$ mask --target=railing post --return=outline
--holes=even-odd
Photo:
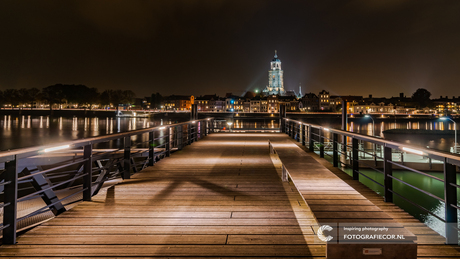
[[[338,167],[339,165],[338,146],[338,134],[336,133],[332,133],[333,137],[333,165],[334,167]]]
[[[312,135],[312,129],[311,124],[308,128],[309,144],[309,150],[313,152],[314,150],[314,141]]]
[[[451,206],[451,204],[457,205],[457,188],[451,184],[456,184],[456,166],[452,164],[448,163],[447,158],[445,158],[444,165],[444,187],[445,209],[445,224],[446,240],[446,244],[453,245],[458,245],[458,236],[457,225],[458,221],[457,216],[457,209]]]
[[[177,125],[177,146],[178,150],[181,150],[183,147],[183,125],[179,125],[178,127]]]
[[[84,146],[83,158],[87,160],[84,163],[84,172],[85,176],[83,178],[83,189],[87,189],[83,192],[83,200],[86,201],[91,201],[92,191],[92,144],[90,144]]]
[[[3,224],[4,226],[8,226],[3,230],[3,244],[16,244],[17,218],[17,209],[18,187],[17,162],[16,156],[14,156],[14,160],[9,161],[5,163],[4,181],[11,183],[4,185],[4,205],[9,204],[4,207]]]
[[[148,153],[149,159],[149,166],[153,166],[155,162],[154,157],[154,131],[150,131],[152,132],[149,132],[149,155]]]
[[[320,158],[324,158],[324,138],[323,133],[324,133],[322,128],[319,129],[319,133],[318,136],[319,134],[320,148]]]
[[[393,186],[393,179],[391,178],[392,174],[392,163],[391,165],[392,157],[392,149],[388,147],[384,146],[384,201],[387,202],[393,202],[393,192],[392,194]]]
[[[124,165],[122,177],[124,179],[130,179],[131,169],[131,150],[130,152],[131,146],[131,141],[130,136],[126,136],[128,137],[124,137]]]
[[[194,124],[193,122],[194,128],[194,140],[195,142],[198,141],[198,131],[199,127],[196,121]]]
[[[302,138],[302,146],[305,146],[306,142],[306,131],[305,129],[306,125],[301,124]]]
[[[191,128],[192,124],[190,121],[187,125],[188,127],[187,142],[188,146],[189,145],[193,142],[191,137],[192,135],[192,133]]]
[[[166,140],[165,147],[166,157],[169,157],[170,155],[171,146],[170,135],[171,137],[170,130],[171,128],[170,127],[166,127],[166,134],[165,138]]]
[[[352,160],[353,176],[353,180],[359,180],[359,144],[358,139],[354,138],[352,138]]]

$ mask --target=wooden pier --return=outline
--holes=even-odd
[[[326,257],[326,244],[317,240],[314,228],[317,223],[317,218],[311,208],[318,210],[318,204],[307,204],[292,181],[282,182],[280,172],[273,163],[269,153],[268,140],[293,142],[285,135],[264,133],[241,134],[212,134],[174,153],[168,158],[101,192],[90,201],[81,202],[78,206],[19,236],[16,245],[0,245],[0,257],[38,258],[59,257],[115,257],[119,258],[176,257],[269,257],[273,258],[290,257],[322,258]],[[460,248],[444,245],[440,236],[392,204],[384,203],[380,197],[358,182],[349,179],[347,175],[327,165],[325,161],[310,153],[322,166],[323,170],[327,168],[349,185],[348,191],[360,193],[367,204],[373,203],[396,221],[401,222],[419,238],[418,258],[460,258]]]

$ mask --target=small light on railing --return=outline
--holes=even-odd
[[[192,123],[195,123],[197,121],[192,121]]]
[[[166,128],[165,127],[161,127],[158,129],[162,130]]]
[[[70,147],[70,145],[62,145],[64,146],[59,146],[51,148],[44,149],[43,152],[50,152],[60,150],[65,149]]]
[[[424,152],[419,150],[414,149],[406,147],[404,147],[400,148],[404,151],[411,153],[413,153],[419,155],[424,155]]]
[[[209,120],[210,120],[210,118],[206,119]]]
[[[327,128],[323,128],[323,130],[327,131],[331,131]]]
[[[300,125],[303,123],[299,122],[299,126]]]
[[[286,119],[286,121],[289,121],[289,119]]]

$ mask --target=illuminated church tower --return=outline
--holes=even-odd
[[[283,75],[283,71],[281,68],[281,62],[278,58],[277,53],[276,49],[274,59],[270,62],[271,68],[269,71],[269,83],[267,87],[262,91],[266,95],[284,95],[285,91],[284,88]]]

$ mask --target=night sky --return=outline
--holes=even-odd
[[[1,0],[0,5],[0,89],[15,88],[41,88],[58,83],[69,84],[82,84],[100,89],[132,89],[139,98],[158,91],[162,94],[224,95],[229,92],[239,95],[248,90],[262,89],[267,85],[269,64],[276,48],[284,71],[285,88],[298,91],[299,82],[302,86],[302,92],[318,92],[325,89],[333,95],[398,96],[401,91],[410,96],[417,88],[426,88],[432,93],[432,97],[460,95],[460,1],[424,0],[335,0],[296,1],[238,0],[226,1],[212,0],[192,1],[157,0],[153,1],[127,0],[81,0],[75,1]]]

